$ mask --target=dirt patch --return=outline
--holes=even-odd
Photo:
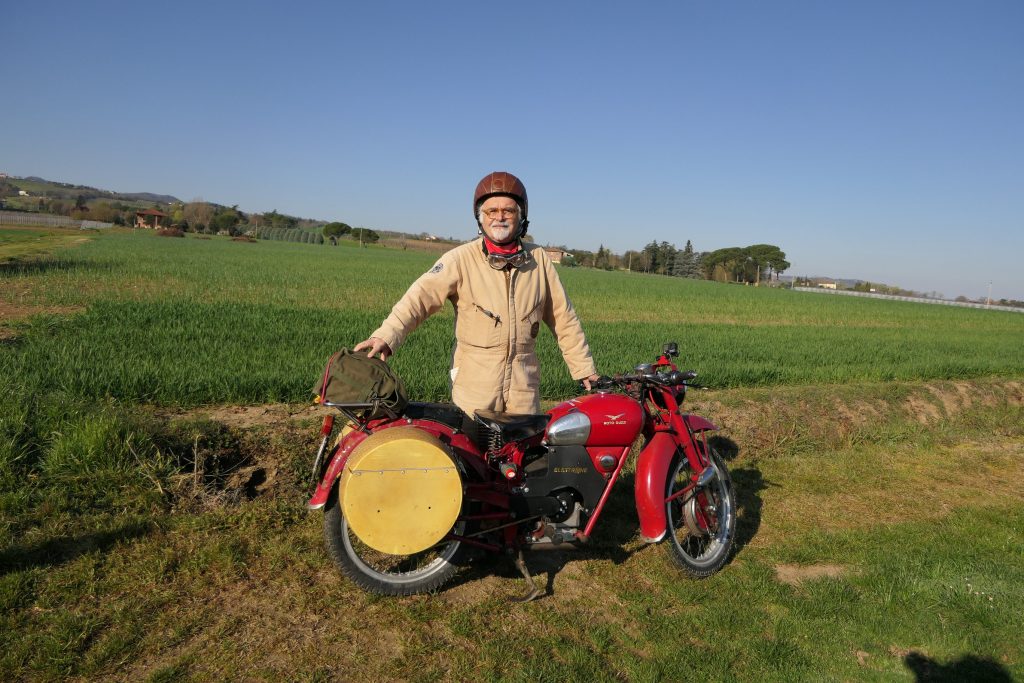
[[[854,426],[860,427],[865,425],[878,415],[877,411],[871,408],[866,404],[861,404],[851,405],[837,399],[833,403],[833,407],[837,418],[841,421]]]
[[[0,301],[0,324],[23,320],[36,315],[46,314],[53,315],[70,315],[84,310],[84,307],[50,306],[41,306],[13,304],[8,302]]]
[[[429,241],[416,239],[399,239],[385,238],[380,241],[381,244],[390,248],[403,249],[412,249],[418,251],[423,251],[437,253],[442,253],[448,251],[456,243],[445,241],[433,240]]]
[[[15,304],[0,300],[0,342],[7,343],[12,343],[19,337],[19,331],[13,326],[23,322],[36,315],[70,315],[85,310],[83,307],[39,306],[33,305]]]
[[[164,450],[175,457],[179,473],[172,477],[170,493],[174,500],[174,509],[180,512],[212,509],[239,504],[259,497],[302,496],[309,492],[308,470],[320,440],[320,417],[329,410],[313,406],[270,404],[259,406],[218,406],[187,410],[151,409],[150,417],[163,425]]]
[[[287,404],[280,403],[250,406],[212,406],[183,411],[160,412],[161,416],[170,419],[206,419],[218,422],[235,429],[249,429],[310,420],[320,420],[326,415],[332,414],[337,415],[336,411],[325,407]]]
[[[929,425],[939,421],[943,418],[943,413],[935,403],[917,396],[913,396],[908,398],[905,404],[906,411],[917,421],[923,425]]]
[[[793,586],[798,586],[805,582],[825,578],[833,579],[840,578],[849,572],[849,568],[840,565],[822,564],[804,566],[781,564],[775,566],[776,579],[781,582]]]

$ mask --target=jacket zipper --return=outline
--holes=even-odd
[[[508,333],[506,367],[506,377],[510,387],[511,381],[512,364],[514,356],[514,350],[516,343],[516,331],[517,325],[514,324],[509,326]],[[516,317],[515,306],[515,298],[514,289],[516,277],[518,271],[514,269],[510,271],[506,270],[506,283],[508,291],[508,311],[510,319],[514,321]],[[507,405],[507,397],[503,396],[503,402]]]

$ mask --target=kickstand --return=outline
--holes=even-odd
[[[514,562],[516,567],[526,580],[530,588],[530,592],[525,596],[518,598],[512,598],[513,602],[527,603],[533,600],[540,596],[541,592],[527,569],[523,556],[522,550],[519,550],[516,558]]]

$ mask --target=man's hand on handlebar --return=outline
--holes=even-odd
[[[371,337],[353,347],[353,351],[368,351],[367,355],[372,358],[377,354],[384,362],[392,355],[392,351],[389,345],[381,338]]]
[[[611,388],[614,384],[614,380],[607,376],[595,374],[579,381],[579,385],[582,390],[588,391],[606,389]]]

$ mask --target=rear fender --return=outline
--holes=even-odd
[[[635,498],[640,525],[641,535],[646,542],[653,543],[660,541],[666,533],[667,523],[665,511],[666,480],[677,449],[677,445],[671,434],[664,432],[657,432],[639,454],[635,480]]]
[[[323,477],[314,492],[313,496],[307,503],[307,507],[312,510],[321,509],[326,503],[336,480],[340,475],[349,456],[354,448],[366,438],[367,434],[360,431],[352,431],[347,436],[343,435],[332,451],[330,460]]]
[[[376,432],[393,427],[412,425],[434,435],[451,448],[452,452],[466,465],[466,470],[474,473],[477,480],[484,480],[487,472],[486,466],[475,445],[464,434],[456,432],[445,425],[425,420],[398,420],[373,429]],[[308,509],[321,509],[327,502],[336,481],[341,474],[348,459],[352,452],[369,434],[353,429],[349,434],[343,436],[334,448],[324,475],[307,504]]]

